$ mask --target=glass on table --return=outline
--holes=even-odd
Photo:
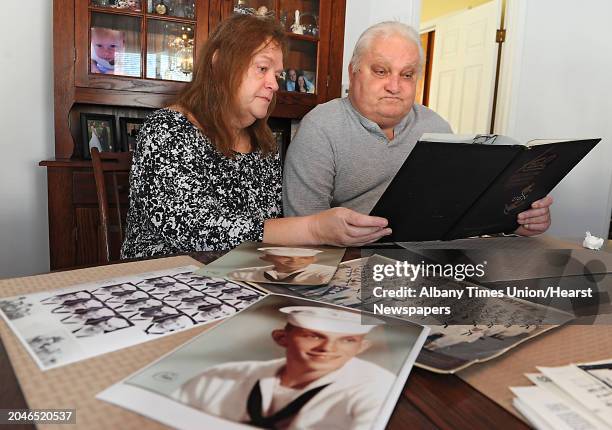
[[[91,16],[90,41],[90,73],[141,77],[141,46],[140,37],[141,19],[137,17],[126,16],[94,12]]]
[[[148,21],[146,65],[147,65],[146,78],[156,79],[180,81],[191,81],[192,77],[194,56],[194,29],[192,25],[188,24],[171,22],[152,19]]]

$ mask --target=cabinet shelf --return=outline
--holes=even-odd
[[[127,9],[112,8],[104,7],[89,6],[88,9],[92,12],[110,14],[125,16],[142,17],[145,13],[142,11],[134,11]]]
[[[291,32],[285,32],[286,35],[291,39],[306,41],[313,42],[319,42],[319,39],[320,40],[318,36],[296,34]]]
[[[181,17],[166,15],[162,15],[154,13],[147,13],[143,11],[133,11],[126,9],[108,8],[91,6],[88,8],[90,12],[100,13],[111,14],[122,16],[128,16],[140,18],[145,17],[148,19],[154,19],[163,21],[176,22],[188,24],[196,26],[197,21],[194,19],[185,17]]]
[[[196,20],[186,18],[170,16],[155,14],[147,14],[145,15],[148,20],[155,20],[172,22],[181,23],[192,25],[196,25]]]

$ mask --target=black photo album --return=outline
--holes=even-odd
[[[418,142],[373,209],[370,214],[387,218],[393,231],[392,235],[385,237],[384,241],[398,242],[436,240],[449,240],[496,233],[508,233],[518,229],[517,214],[528,209],[533,202],[546,196],[596,145],[602,139],[564,140],[536,140],[523,144],[502,135],[480,135],[468,137],[450,134],[425,134]]]

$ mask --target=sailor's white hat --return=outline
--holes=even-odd
[[[315,249],[305,248],[283,247],[266,247],[262,248],[258,248],[258,250],[270,255],[280,256],[299,257],[311,257],[323,252],[323,251]]]
[[[280,312],[287,314],[287,322],[294,326],[317,331],[322,331],[355,335],[360,334],[365,334],[372,330],[377,325],[368,324],[364,324],[360,314],[332,308],[309,306],[290,306],[281,308]],[[382,323],[382,321],[374,320],[367,318],[368,323]]]

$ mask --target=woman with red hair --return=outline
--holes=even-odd
[[[283,29],[271,19],[247,15],[236,15],[222,22],[210,37],[197,57],[192,80],[178,96],[174,104],[167,108],[158,110],[148,117],[139,134],[130,179],[130,204],[125,241],[122,248],[122,258],[144,257],[189,251],[230,249],[247,240],[288,245],[305,245],[326,244],[344,246],[357,246],[374,241],[390,233],[385,219],[363,215],[345,208],[334,208],[311,216],[282,218],[281,185],[281,165],[274,138],[266,122],[274,107],[278,87],[277,78],[283,70],[283,57],[287,44]]]

